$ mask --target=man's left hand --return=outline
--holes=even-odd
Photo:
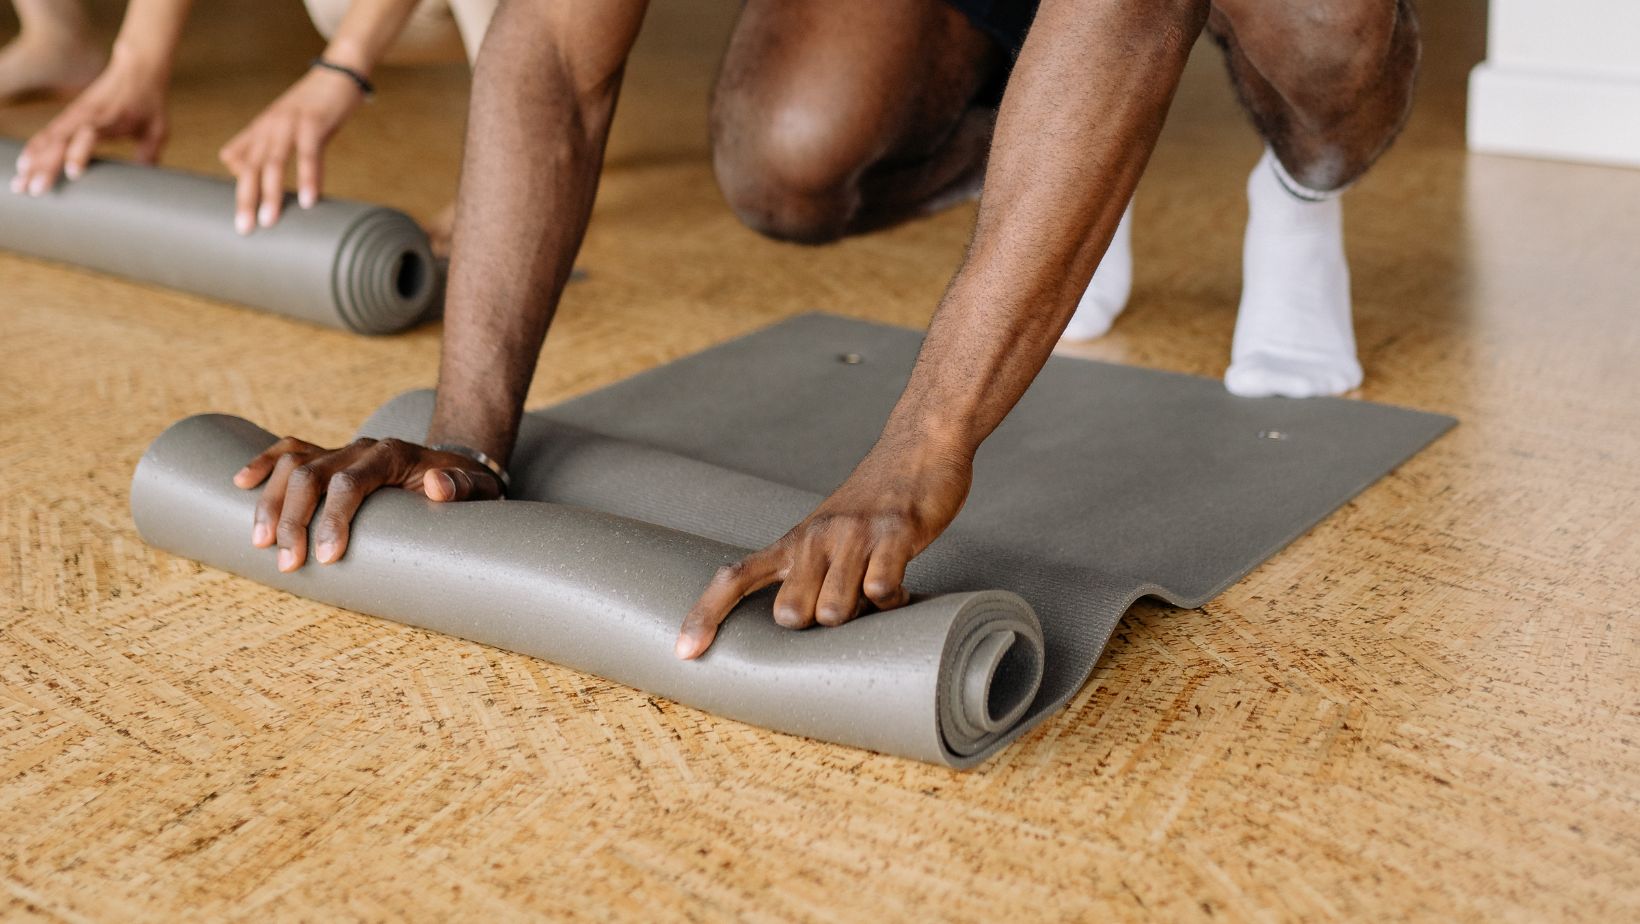
[[[806,518],[774,544],[718,571],[685,619],[674,650],[680,659],[695,659],[707,650],[730,611],[746,596],[775,583],[782,583],[774,603],[774,619],[782,626],[798,630],[813,625],[838,626],[858,616],[868,603],[881,611],[903,606],[910,596],[902,584],[907,563],[939,536],[961,510],[971,484],[972,460],[970,453],[937,447],[927,440],[894,440],[885,436],[837,490]]]

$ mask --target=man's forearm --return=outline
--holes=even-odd
[[[884,439],[900,439],[971,455],[1019,400],[1048,357],[1109,242],[1152,151],[1193,42],[1205,23],[1209,4],[1195,0],[1045,0],[1013,74],[999,114],[973,241],[963,264],[936,313],[914,373],[889,422]]]
[[[589,218],[624,63],[643,16],[644,0],[575,5],[513,0],[498,10],[477,64],[457,212],[437,402],[429,439],[470,445],[502,461],[510,455],[527,390],[545,334],[571,270]]]

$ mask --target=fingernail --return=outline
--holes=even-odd
[[[76,164],[68,164],[65,170],[66,176],[71,180],[80,178],[82,171],[80,166]]]
[[[293,550],[286,548],[281,548],[278,554],[277,561],[278,569],[283,572],[293,570],[295,567],[296,558]]]
[[[48,183],[47,178],[43,175],[38,175],[30,182],[29,189],[29,195],[37,197],[42,196],[46,191],[48,187]]]
[[[258,212],[258,222],[263,228],[271,227],[274,222],[274,211],[272,203],[264,203],[260,208]]]
[[[264,547],[271,544],[273,538],[272,529],[270,525],[264,522],[257,522],[253,527],[253,544],[259,547]]]
[[[321,563],[326,564],[334,562],[339,556],[339,552],[338,543],[328,541],[318,544],[316,551],[317,558]]]
[[[238,213],[235,217],[235,230],[241,235],[247,235],[251,232],[253,224],[251,217],[248,213]]]
[[[455,497],[456,488],[454,480],[448,472],[437,472],[435,475],[435,481],[441,492],[441,497],[436,499],[446,499]]]
[[[680,635],[677,640],[675,646],[675,656],[679,659],[688,660],[696,649],[693,640],[687,635]]]
[[[315,203],[316,197],[312,191],[305,189],[299,192],[298,198],[300,207],[304,209],[311,209]]]

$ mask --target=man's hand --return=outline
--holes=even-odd
[[[674,650],[680,659],[695,659],[707,650],[728,613],[746,596],[779,581],[783,584],[774,601],[774,619],[782,626],[798,630],[814,624],[838,626],[858,616],[868,602],[881,611],[903,606],[910,597],[902,582],[907,563],[939,536],[961,510],[971,484],[972,454],[959,449],[939,447],[929,440],[897,439],[886,436],[834,493],[774,545],[719,570],[685,619]]]
[[[249,234],[254,226],[271,227],[280,218],[287,162],[295,159],[298,203],[307,209],[317,202],[322,188],[323,147],[363,100],[362,90],[345,75],[314,67],[234,137],[219,152],[220,159],[237,178],[234,226],[240,234]]]
[[[254,515],[251,542],[260,549],[279,544],[278,568],[288,573],[300,567],[307,557],[308,527],[323,495],[329,493],[329,502],[314,534],[315,558],[326,565],[338,560],[346,550],[351,523],[364,498],[381,487],[398,487],[418,492],[435,501],[495,499],[502,492],[499,480],[486,468],[463,455],[438,451],[395,439],[382,440],[362,439],[333,451],[287,436],[256,457],[234,476],[234,484],[247,490],[267,481]]]
[[[62,173],[75,180],[83,173],[99,141],[127,138],[136,140],[136,159],[145,164],[156,162],[169,132],[165,109],[167,76],[161,69],[124,61],[117,59],[67,108],[30,139],[18,159],[10,191],[40,197],[53,187]]]

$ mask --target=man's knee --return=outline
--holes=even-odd
[[[1272,21],[1271,8],[1260,3],[1232,16],[1240,45],[1264,77],[1318,129],[1347,120],[1364,106],[1409,100],[1419,54],[1418,24],[1408,0],[1324,0],[1299,7],[1304,12]],[[1246,7],[1246,0],[1230,0],[1225,5]]]
[[[801,243],[826,243],[844,236],[859,205],[858,179],[864,168],[864,157],[851,148],[849,133],[837,105],[793,98],[748,112],[749,107],[722,106],[713,121],[713,163],[718,183],[730,207],[746,225],[769,237]]]

